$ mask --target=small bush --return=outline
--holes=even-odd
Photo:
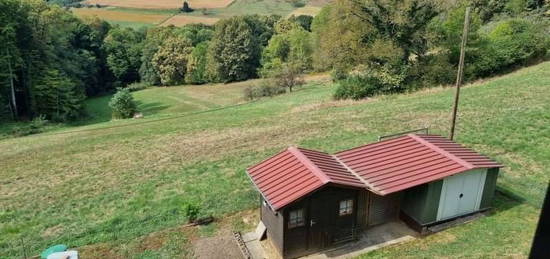
[[[452,65],[449,61],[448,55],[446,53],[442,53],[426,57],[427,60],[417,66],[415,66],[416,70],[412,72],[417,79],[419,77],[421,86],[442,85],[452,84],[456,78],[456,67]]]
[[[184,202],[184,203],[182,206],[182,211],[186,218],[187,218],[188,222],[192,222],[198,219],[200,212],[200,207],[197,205],[193,203],[189,202]]]
[[[300,0],[289,0],[288,3],[289,1],[291,5],[296,8],[304,7],[307,4],[304,1]]]
[[[257,99],[263,97],[271,97],[277,95],[282,94],[286,92],[286,89],[275,84],[272,80],[266,79],[260,84],[261,85],[248,87],[244,89],[244,98],[247,100],[252,100]]]
[[[348,73],[343,69],[338,68],[334,68],[331,72],[331,78],[333,82],[335,82],[346,79],[348,75]]]
[[[12,129],[12,135],[19,137],[21,136],[25,136],[33,134],[37,134],[43,132],[43,128],[47,125],[48,121],[48,120],[45,119],[45,115],[40,115],[32,120],[31,122],[23,126],[17,126]]]
[[[149,83],[145,82],[136,82],[129,84],[127,87],[127,89],[131,92],[142,90],[143,90],[151,86]]]
[[[115,94],[110,101],[109,105],[112,110],[112,117],[115,119],[119,119],[132,118],[135,112],[137,112],[137,105],[132,96],[129,89],[126,88],[124,89],[119,88]]]
[[[334,98],[338,100],[343,99],[348,99],[359,100],[371,96],[375,95],[378,91],[380,87],[379,81],[372,77],[364,77],[357,75],[352,75],[343,80],[339,81],[339,83],[334,95]]]

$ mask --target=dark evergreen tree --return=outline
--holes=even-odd
[[[195,11],[190,7],[188,2],[186,1],[183,2],[182,12],[187,13]]]

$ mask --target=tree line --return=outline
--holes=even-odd
[[[291,86],[297,82],[295,75],[310,71],[330,71],[338,86],[334,97],[359,99],[376,94],[406,91],[436,84],[446,84],[453,81],[458,57],[464,9],[468,4],[474,10],[466,62],[465,79],[470,80],[495,74],[520,65],[546,58],[549,44],[547,10],[543,0],[470,0],[451,3],[427,0],[337,0],[323,8],[316,17],[306,16],[289,17],[248,15],[223,19],[211,26],[201,24],[135,29],[115,26],[96,18],[78,19],[67,9],[38,0],[0,0],[0,39],[3,44],[0,54],[0,118],[26,119],[41,116],[49,120],[66,121],[83,117],[83,101],[88,97],[112,91],[117,88],[137,89],[151,85],[162,86],[238,81],[260,77],[279,77],[277,84]],[[265,89],[269,95],[280,90]]]

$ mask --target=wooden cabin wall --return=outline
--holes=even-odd
[[[320,250],[328,248],[338,242],[344,242],[347,233],[353,233],[354,228],[357,227],[358,210],[358,190],[328,186],[316,192],[315,192],[301,200],[290,205],[284,209],[285,220],[284,223],[284,258],[293,258],[313,253]],[[303,207],[305,214],[305,225],[301,227],[288,228],[288,214],[292,211]],[[351,198],[354,202],[354,210],[353,214],[344,216],[339,216],[339,201]],[[311,223],[312,221],[316,223],[312,227]]]
[[[309,247],[308,246],[308,239],[310,219],[309,204],[309,197],[288,206],[283,211],[284,219],[282,226],[284,234],[283,236],[284,242],[283,258],[292,258],[308,254]],[[288,227],[289,212],[297,209],[303,209],[305,214],[305,222],[304,226],[302,226],[291,228]]]
[[[284,239],[283,232],[284,222],[283,213],[281,212],[278,213],[273,211],[264,201],[262,197],[261,204],[261,219],[267,229],[267,236],[268,238],[279,252],[281,254],[283,254],[284,248],[283,243],[284,245]]]
[[[377,195],[371,192],[369,196],[369,201],[367,213],[368,214],[367,225],[372,226],[383,224],[393,220],[397,218],[399,214],[402,193],[398,192],[383,196]]]
[[[369,191],[365,189],[366,190],[361,190],[358,192],[357,205],[357,217],[356,221],[357,223],[357,227],[361,230],[366,230],[367,226],[368,209],[369,195]]]

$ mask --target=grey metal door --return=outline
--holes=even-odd
[[[486,175],[486,170],[473,170],[471,171],[451,176],[444,179],[438,212],[437,220],[442,220],[462,215],[473,212],[479,209],[480,202]]]

